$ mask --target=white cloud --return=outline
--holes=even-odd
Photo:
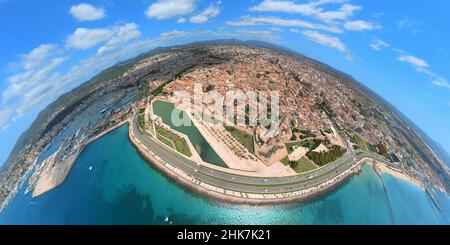
[[[391,49],[396,52],[402,55],[406,54],[407,52],[402,49],[393,47]]]
[[[191,17],[190,20],[190,22],[200,24],[198,23],[203,23],[207,22],[210,18],[216,17],[220,12],[220,8],[217,6],[211,5],[199,14]]]
[[[27,112],[35,106],[41,104],[47,98],[54,96],[56,92],[53,88],[57,86],[63,86],[54,80],[54,78],[59,75],[53,71],[67,59],[64,58],[56,58],[49,60],[48,64],[36,69],[30,70],[33,73],[38,75],[30,75],[29,70],[17,75],[24,80],[12,82],[15,79],[10,79],[9,87],[4,91],[9,93],[4,95],[3,99],[7,99],[8,95],[16,97],[20,100],[20,104],[15,109],[16,115],[19,117]],[[15,89],[20,86],[20,91]]]
[[[83,3],[79,3],[81,4],[71,6],[70,11],[69,11],[72,16],[79,21],[89,21],[98,20],[104,18],[106,15],[105,10],[101,8],[97,8],[89,4]]]
[[[167,19],[178,16],[188,14],[194,11],[196,7],[196,0],[158,0],[149,6],[145,12],[146,16],[149,18],[163,19]]]
[[[128,23],[118,27],[117,31],[112,31],[116,33],[113,36],[107,43],[109,45],[117,46],[118,45],[129,41],[133,39],[137,38],[142,34],[139,30],[139,26],[137,24],[133,23]]]
[[[229,33],[224,33],[224,34],[234,38],[246,38],[257,39],[267,41],[276,41],[281,39],[279,36],[275,35],[272,31],[266,30],[237,30],[237,31]]]
[[[107,41],[105,46],[100,47],[98,51],[101,52],[114,48],[139,37],[140,37],[141,33],[137,24],[133,23],[127,23],[125,24],[117,27],[117,26],[112,28],[111,33],[113,33],[112,37]]]
[[[411,25],[411,24],[410,20],[403,18],[405,19],[400,20],[398,23],[398,28],[401,29],[405,29],[407,27]]]
[[[180,17],[177,21],[177,23],[180,23],[181,24],[186,22],[186,19],[184,17]]]
[[[66,40],[66,45],[67,47],[81,50],[85,50],[97,45],[107,40],[112,36],[112,32],[108,29],[104,28],[91,29],[85,28],[77,28],[74,33],[71,34]]]
[[[442,79],[439,79],[432,81],[432,84],[436,85],[434,86],[442,87],[450,89],[450,84],[446,79],[440,78]]]
[[[54,69],[65,61],[65,58],[61,57],[56,57],[54,58],[50,58],[43,64],[30,69],[23,69],[22,72],[18,73],[7,78],[9,85],[3,92],[2,102],[6,103],[12,98],[19,97],[27,93],[44,80],[45,80]]]
[[[355,31],[375,30],[381,28],[379,25],[369,22],[362,20],[356,20],[354,21],[346,21],[344,24],[344,28],[348,30]]]
[[[10,108],[6,107],[7,108],[0,108],[0,127],[2,128],[2,132],[9,126],[8,121],[13,112],[14,111]]]
[[[165,32],[160,34],[160,37],[170,39],[183,37],[189,35],[189,32],[180,31],[176,30],[172,30],[172,31]]]
[[[370,47],[374,50],[379,51],[381,51],[381,49],[389,47],[389,44],[381,40],[377,39],[371,44],[370,43]]]
[[[5,79],[9,83],[3,92],[0,107],[0,126],[3,130],[15,120],[23,115],[35,106],[41,104],[46,97],[53,96],[56,91],[52,90],[52,78],[57,74],[53,71],[67,59],[61,56],[62,52],[57,45],[51,44],[43,44],[22,55],[17,67],[17,71]]]
[[[425,60],[409,55],[403,55],[399,57],[396,59],[402,62],[407,63],[414,67],[416,70],[420,71],[424,71],[425,68],[426,70],[429,66]]]
[[[140,36],[140,32],[137,25],[133,23],[128,23],[124,25],[101,29],[104,32],[108,34],[109,39],[101,38],[92,38],[91,30],[99,30],[97,29],[89,29],[86,37],[74,38],[78,35],[82,36],[87,32],[77,30],[75,35],[68,38],[66,45],[78,49],[82,49],[92,45],[94,39],[100,39],[106,42],[101,52],[99,52],[70,69],[66,74],[61,74],[55,70],[67,59],[68,53],[64,54],[64,50],[53,44],[43,44],[22,55],[21,58],[14,67],[16,69],[15,73],[6,78],[8,85],[2,94],[0,106],[0,114],[8,117],[4,120],[0,120],[0,127],[4,128],[13,121],[32,111],[42,108],[63,93],[84,81],[88,79],[100,70],[112,65],[121,58],[138,54],[127,48],[120,49],[116,48],[124,45]],[[84,38],[88,38],[87,42]]]
[[[400,30],[407,31],[411,33],[416,34],[421,32],[420,27],[421,23],[415,20],[413,20],[407,17],[405,17],[399,21],[398,24],[398,29]]]
[[[6,104],[11,98],[17,97],[30,90],[35,85],[45,79],[52,70],[64,61],[63,57],[57,56],[61,53],[56,45],[52,44],[42,44],[29,52],[21,56],[18,68],[20,72],[7,77],[8,87],[2,92],[2,104]]]
[[[52,56],[56,53],[58,53],[57,46],[58,45],[50,44],[43,44],[35,48],[28,53],[22,56],[22,63],[24,68],[26,69],[30,69],[42,64],[44,62],[50,57]]]
[[[347,52],[348,50],[345,44],[341,42],[342,41],[338,38],[330,35],[320,33],[316,31],[306,30],[302,31],[301,30],[301,34],[308,39],[312,41],[331,48],[336,49],[342,52]]]
[[[143,44],[134,41],[135,46],[129,45],[122,49],[111,49],[100,54],[96,53],[90,57],[73,66],[67,73],[61,74],[55,70],[65,59],[58,57],[52,57],[47,59],[42,65],[36,66],[32,69],[21,69],[15,74],[7,78],[8,86],[2,95],[2,102],[0,105],[0,115],[6,117],[1,117],[0,122],[0,127],[7,125],[25,115],[35,114],[59,96],[87,80],[101,70],[106,68],[116,63],[124,58],[129,58],[151,48],[151,41]]]
[[[405,54],[407,53],[401,50],[401,56],[397,58],[397,60],[406,63],[410,64],[416,71],[424,74],[428,76],[432,79],[431,83],[436,86],[450,89],[450,84],[447,79],[446,79],[438,74],[430,70],[430,67],[428,63],[424,60],[420,58],[411,55]]]
[[[318,11],[315,7],[314,5],[308,4],[297,4],[291,1],[283,1],[269,0],[265,0],[258,5],[251,8],[250,9],[251,11],[274,12],[284,12],[294,14],[313,15],[317,13]]]
[[[330,22],[330,21],[343,20],[347,19],[353,15],[357,11],[362,8],[359,6],[353,5],[346,3],[342,5],[336,10],[329,11],[325,11],[322,6],[328,4],[339,4],[345,2],[341,0],[328,0],[312,1],[308,3],[299,4],[292,1],[284,0],[279,1],[277,0],[265,0],[258,5],[250,8],[251,11],[272,12],[283,12],[293,14],[299,14],[312,17],[320,20]]]
[[[282,26],[297,27],[301,27],[311,29],[322,30],[335,33],[343,32],[339,28],[332,26],[312,23],[300,20],[294,19],[283,19],[275,17],[260,17],[244,16],[235,21],[230,21],[225,24],[232,26],[252,26],[263,25]]]
[[[315,17],[317,18],[324,21],[345,20],[352,16],[355,12],[360,10],[362,8],[359,6],[348,4],[343,4],[339,9],[334,11],[329,11],[321,12]]]
[[[277,42],[277,41],[281,40],[281,36],[275,35],[271,30],[250,30],[242,29],[244,30],[226,31],[216,31],[204,30],[186,31],[182,31],[174,30],[160,34],[160,39],[165,42],[168,40],[182,39],[185,40],[188,38],[194,38],[199,41],[201,40],[222,39],[227,39],[234,38],[242,40],[261,40]]]
[[[283,29],[282,29],[278,27],[271,27],[270,30],[278,32],[283,32]]]

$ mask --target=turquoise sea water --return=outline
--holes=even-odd
[[[201,158],[206,162],[214,164],[219,166],[226,167],[227,166],[205,139],[197,128],[190,120],[186,112],[180,110],[176,108],[173,103],[157,100],[153,102],[153,112],[157,115],[161,117],[162,121],[173,129],[186,135],[190,140],[197,150]],[[175,111],[176,115],[179,115],[183,114],[182,118],[186,118],[192,124],[189,126],[184,125],[178,126],[174,125],[171,119],[172,111]]]
[[[270,206],[254,206],[223,204],[209,201],[178,186],[142,159],[128,139],[127,133],[128,127],[123,126],[87,146],[74,165],[67,179],[61,186],[33,200],[29,194],[24,194],[25,185],[0,215],[0,224],[167,224],[171,221],[175,224],[450,224],[450,198],[444,194],[438,194],[443,211],[437,210],[425,193],[411,184],[384,174],[381,180],[370,167],[366,166],[360,175],[354,177],[335,191],[308,203]],[[89,172],[89,165],[94,168]],[[169,222],[164,221],[169,216]]]

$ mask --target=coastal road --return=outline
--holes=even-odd
[[[139,140],[143,144],[154,153],[167,163],[202,182],[215,186],[234,191],[262,194],[273,194],[301,190],[315,186],[327,181],[346,170],[352,167],[360,157],[353,156],[349,153],[334,162],[314,171],[293,176],[281,177],[256,177],[240,175],[213,169],[200,165],[186,158],[160,142],[142,132],[138,124],[137,117],[134,117],[130,126],[133,133]]]

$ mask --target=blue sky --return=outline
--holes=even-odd
[[[450,48],[448,44],[450,37],[450,1],[444,0],[427,1],[423,0],[401,1],[382,0],[372,1],[344,0],[258,0],[240,1],[224,0],[220,1],[194,0],[155,0],[118,1],[110,0],[86,1],[41,1],[0,0],[0,143],[0,165],[4,162],[18,137],[31,123],[42,109],[60,95],[79,85],[103,69],[155,47],[219,38],[259,39],[282,45],[321,61],[350,74],[390,102],[419,126],[450,153],[450,58]]]

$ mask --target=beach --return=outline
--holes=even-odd
[[[406,181],[414,185],[422,190],[426,190],[423,184],[416,178],[409,175],[398,169],[395,169],[383,163],[378,162],[374,162],[373,166],[375,170],[378,174],[387,174],[391,175],[396,178],[399,179]]]

